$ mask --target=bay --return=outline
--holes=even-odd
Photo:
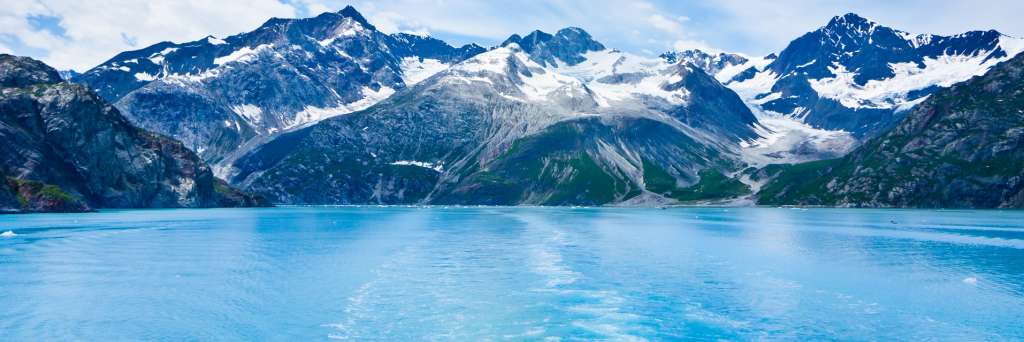
[[[820,340],[1024,340],[1024,214],[1020,211],[817,209],[763,208],[673,208],[664,210],[631,208],[437,207],[284,207],[255,209],[130,210],[80,214],[0,215],[0,249],[0,341],[74,340],[540,340]]]

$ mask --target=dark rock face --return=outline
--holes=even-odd
[[[409,65],[430,60],[442,64],[451,64],[484,51],[482,47],[471,45],[456,48],[436,39],[406,34],[391,35],[380,32],[352,7],[303,19],[271,19],[255,30],[221,39],[209,37],[196,41],[179,44],[164,42],[140,50],[124,52],[75,78],[75,82],[89,85],[140,127],[178,139],[208,161],[214,162],[257,136],[268,135],[318,121],[323,118],[362,109],[409,85],[411,74],[418,70],[405,70]]]
[[[996,66],[984,75],[939,91],[915,108],[893,130],[873,139],[843,158],[789,166],[780,168],[772,181],[761,190],[759,204],[783,204],[893,207],[1024,208],[1024,81],[1024,54]]]
[[[80,200],[90,207],[103,208],[250,206],[260,204],[260,200],[219,184],[207,165],[179,142],[134,127],[111,106],[95,93],[84,86],[61,82],[56,71],[42,63],[28,58],[0,55],[0,74],[5,75],[0,98],[0,172],[18,182],[41,182],[53,186],[45,193],[54,194],[53,188]]]
[[[668,85],[665,89],[670,91],[684,89],[690,94],[691,99],[687,105],[675,107],[667,111],[671,116],[692,127],[704,130],[720,137],[725,141],[738,141],[758,138],[758,134],[753,130],[758,124],[758,120],[739,96],[699,68],[692,65],[679,64],[675,66],[676,73],[682,77],[681,81]]]
[[[62,80],[58,72],[54,69],[41,63],[39,63],[27,57],[4,55],[2,62],[4,67],[0,69],[0,87],[7,88],[14,88],[25,87],[40,84],[53,84],[61,82]]]
[[[0,212],[15,212],[20,211],[21,204],[18,200],[16,189],[7,182],[7,177],[3,177],[4,181],[0,182]]]

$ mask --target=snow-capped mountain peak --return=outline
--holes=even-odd
[[[847,14],[833,17],[822,29],[823,31],[835,34],[847,34],[864,36],[868,36],[879,26],[878,23],[863,17],[855,13],[845,13]]]
[[[795,118],[815,128],[850,132],[859,137],[869,136],[883,130],[901,117],[901,113],[921,101],[939,87],[945,87],[984,73],[992,66],[1022,51],[1021,40],[993,31],[973,31],[951,36],[913,34],[884,26],[855,14],[851,13],[832,18],[827,24],[794,40],[768,64],[750,68],[728,78],[726,82],[750,103],[765,111]]]
[[[83,74],[77,81],[91,86],[140,126],[177,138],[209,160],[214,160],[257,136],[275,133],[363,109],[455,63],[484,51],[477,45],[453,47],[437,39],[407,34],[387,34],[379,31],[351,6],[336,12],[328,12],[309,18],[292,19],[272,18],[254,30],[224,38],[208,37],[180,44],[164,42],[140,50],[124,52]],[[181,121],[195,122],[192,128],[180,126]]]
[[[514,34],[504,41],[500,46],[506,46],[510,44],[516,44],[536,62],[542,66],[555,65],[574,65],[581,62],[585,59],[582,55],[587,52],[605,50],[604,45],[593,39],[591,35],[582,29],[574,27],[567,27],[558,31],[553,35],[542,31],[536,30],[525,36]]]
[[[670,63],[689,63],[703,70],[708,73],[716,76],[725,69],[734,68],[748,63],[750,59],[740,54],[728,53],[721,52],[716,54],[710,54],[697,49],[679,51],[671,51],[663,53],[658,56]],[[733,75],[743,70],[734,70],[726,73]],[[729,78],[719,80],[725,82]]]

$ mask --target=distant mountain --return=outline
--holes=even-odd
[[[209,167],[180,143],[132,126],[118,111],[85,86],[63,82],[57,71],[34,59],[0,54],[0,147],[0,211],[79,211],[97,208],[202,207],[262,205],[263,201],[235,189],[213,176]]]
[[[58,72],[61,78],[66,81],[73,82],[74,80],[75,79],[81,75],[82,74],[72,69],[68,69],[66,70],[58,70]]]
[[[504,41],[500,46],[504,47],[514,44],[524,52],[528,54],[530,59],[542,66],[556,67],[560,64],[569,66],[578,64],[586,60],[584,56],[587,52],[604,50],[605,46],[596,41],[586,32],[579,28],[571,27],[560,30],[553,35],[537,30],[532,32],[524,37],[514,34]]]
[[[1019,55],[994,67],[984,75],[936,92],[920,104],[894,129],[873,139],[843,158],[781,167],[774,166],[761,171],[762,176],[773,178],[759,193],[759,204],[783,204],[882,207],[991,208],[1024,208],[1024,55]]]
[[[689,63],[703,70],[707,73],[713,75],[718,75],[723,72],[730,73],[727,69],[735,69],[741,67],[751,61],[748,58],[738,54],[723,53],[711,54],[695,49],[680,51],[672,51],[664,53],[658,56],[670,63],[675,63],[680,62]],[[731,73],[737,72],[742,70],[737,70]],[[728,78],[721,81],[728,81]]]
[[[256,137],[310,124],[326,118],[363,109],[425,78],[449,65],[484,51],[480,46],[472,45],[455,48],[437,39],[406,34],[385,34],[379,31],[351,6],[340,11],[303,19],[271,19],[255,30],[221,39],[212,36],[196,41],[179,44],[162,42],[140,50],[124,52],[74,79],[95,89],[102,97],[114,103],[131,121],[144,128],[179,139],[205,159],[214,162]]]
[[[743,166],[737,151],[740,142],[757,138],[757,120],[737,95],[700,69],[686,64],[643,58],[606,48],[581,29],[567,28],[552,34],[537,31],[525,36],[513,35],[499,47],[459,63],[363,111],[329,119],[312,126],[281,135],[233,161],[230,181],[284,203],[413,203],[591,205],[595,204],[691,201],[730,198],[750,192],[745,185],[724,175]]]
[[[935,91],[984,73],[994,65],[1024,50],[1024,40],[1006,36],[995,31],[974,31],[952,36],[916,35],[883,26],[851,13],[835,17],[826,25],[794,40],[776,58],[752,60],[744,71],[728,75],[728,79],[719,78],[756,107],[770,113],[776,113],[797,119],[815,128],[850,132],[859,137],[867,137],[883,132],[897,122],[906,111]]]

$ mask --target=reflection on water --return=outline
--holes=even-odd
[[[111,211],[94,214],[56,214],[0,216],[0,243],[0,340],[263,340],[384,339],[388,340],[573,339],[651,340],[786,339],[898,339],[989,340],[1024,338],[1024,212],[735,208],[646,209],[297,207],[260,209]]]

